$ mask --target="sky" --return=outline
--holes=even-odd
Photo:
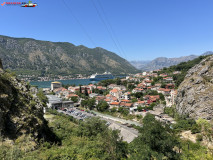
[[[6,5],[0,5],[0,35],[4,35],[14,37],[23,37],[56,42],[69,42],[75,45],[83,45],[90,48],[101,47],[115,53],[128,60],[151,60],[157,57],[176,57],[185,56],[193,54],[198,55],[208,51],[213,51],[213,0],[37,0],[32,2],[39,4],[34,8],[26,8],[18,6]],[[7,2],[27,2],[29,1],[9,0],[11,1],[0,0],[0,3]]]

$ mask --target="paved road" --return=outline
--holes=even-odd
[[[123,137],[123,140],[128,142],[129,143],[135,138],[137,137],[139,133],[138,132],[136,129],[129,127],[123,124],[128,124],[126,123],[138,125],[142,126],[138,122],[138,124],[132,121],[124,120],[120,118],[117,118],[110,116],[98,113],[99,112],[95,112],[96,115],[92,114],[93,113],[88,113],[84,111],[80,110],[78,110],[75,108],[71,109],[76,112],[74,113],[69,113],[67,110],[66,112],[64,111],[58,110],[58,112],[63,113],[67,115],[73,116],[74,118],[84,120],[89,117],[93,117],[97,116],[101,118],[103,120],[107,121],[108,124],[110,128],[114,130],[115,129],[120,130],[120,136]],[[81,113],[81,115],[86,115],[86,118],[81,118],[81,117],[76,115],[77,113]]]

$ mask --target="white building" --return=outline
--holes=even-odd
[[[51,82],[51,88],[52,92],[54,89],[61,88],[62,87],[62,83],[60,82],[54,81],[56,82]]]
[[[145,76],[146,76],[147,72],[143,72],[142,75]]]
[[[49,107],[47,108],[57,109],[66,108],[70,108],[74,107],[74,105],[73,101],[62,101],[62,98],[59,98],[54,95],[47,95],[48,101],[47,106]]]

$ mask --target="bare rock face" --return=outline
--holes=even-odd
[[[213,119],[213,56],[210,56],[203,60],[198,64],[189,70],[184,80],[179,87],[177,96],[176,101],[176,108],[179,114],[188,116],[195,119],[201,118],[209,120]]]

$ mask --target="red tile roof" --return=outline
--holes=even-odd
[[[129,100],[124,99],[122,100],[120,101],[122,102],[132,102]]]
[[[112,89],[114,90],[109,91],[115,93],[119,91],[116,89]]]
[[[120,102],[111,102],[110,105],[120,105]]]
[[[112,100],[108,99],[105,99],[106,102],[110,102]]]
[[[144,101],[139,101],[136,103],[140,104],[144,104],[146,102]]]
[[[132,107],[133,105],[133,103],[125,103],[124,107],[125,106],[128,107]]]

